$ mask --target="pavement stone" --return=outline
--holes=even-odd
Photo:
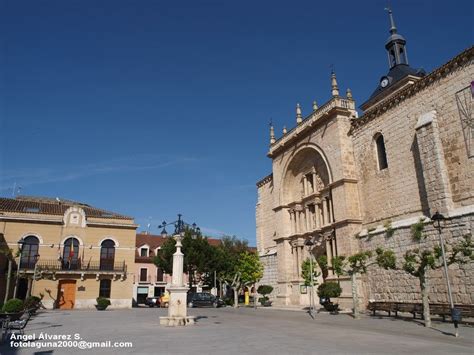
[[[190,309],[188,313],[197,317],[197,325],[185,327],[165,327],[159,325],[159,317],[167,314],[167,309],[145,308],[122,310],[95,311],[90,310],[60,311],[43,311],[33,318],[25,330],[25,335],[34,336],[38,339],[41,334],[56,335],[72,335],[77,334],[85,341],[124,341],[133,343],[133,348],[82,350],[78,347],[69,348],[19,349],[12,349],[8,338],[0,347],[0,354],[142,354],[319,354],[405,354],[409,353],[426,354],[473,354],[474,342],[474,326],[461,325],[459,339],[451,335],[453,328],[451,323],[434,322],[434,328],[426,329],[419,320],[414,321],[410,318],[378,317],[363,316],[361,320],[354,320],[347,314],[332,315],[325,313],[318,313],[313,320],[307,313],[273,308],[264,309],[240,308],[236,309],[228,307],[216,309]]]

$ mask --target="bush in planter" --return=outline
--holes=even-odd
[[[258,300],[262,305],[267,306],[271,305],[271,303],[266,295],[271,293],[273,291],[273,287],[269,285],[260,285],[257,290],[257,291],[260,295],[261,293],[263,297],[259,298]]]
[[[111,303],[109,299],[101,297],[99,297],[96,299],[97,303],[96,308],[99,310],[105,310]]]
[[[319,297],[325,301],[321,303],[325,309],[331,312],[337,312],[338,308],[338,304],[333,304],[330,300],[330,298],[336,298],[340,296],[342,292],[342,290],[339,284],[335,282],[325,282],[319,286],[317,292]]]
[[[24,306],[24,304],[22,300],[14,298],[7,301],[4,305],[2,309],[3,312],[8,313],[15,313],[20,312],[23,310]]]

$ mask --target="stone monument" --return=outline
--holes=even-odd
[[[187,316],[187,295],[188,287],[186,287],[183,281],[183,263],[184,255],[181,250],[182,245],[181,243],[183,236],[181,232],[173,237],[176,241],[176,251],[173,255],[173,269],[171,286],[168,290],[170,294],[170,298],[167,317],[160,317],[160,325],[171,326],[183,326],[195,324],[195,316]]]

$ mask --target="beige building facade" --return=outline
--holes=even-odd
[[[6,291],[10,297],[25,298],[29,295],[41,296],[43,304],[48,308],[74,309],[95,307],[97,297],[102,296],[110,299],[112,308],[128,308],[132,306],[132,278],[128,272],[134,268],[136,225],[133,218],[106,211],[81,203],[67,200],[22,196],[14,198],[0,198],[0,233],[2,237],[2,250],[11,249],[13,262],[9,290],[5,287],[8,277],[7,258],[2,255],[2,301]]]
[[[407,250],[416,246],[411,237],[410,227],[421,219],[425,221],[426,243],[437,243],[437,232],[428,221],[437,210],[447,218],[442,234],[449,244],[467,234],[472,235],[474,220],[474,136],[473,106],[474,48],[469,48],[429,74],[410,68],[406,54],[406,41],[398,32],[390,12],[391,29],[386,46],[389,62],[389,72],[381,78],[380,83],[370,98],[360,106],[363,112],[360,118],[350,90],[341,93],[334,72],[331,78],[331,99],[319,108],[315,102],[310,114],[303,118],[300,105],[296,109],[296,126],[290,130],[283,129],[283,135],[277,139],[271,126],[269,156],[272,161],[272,173],[257,183],[258,196],[256,209],[257,247],[265,268],[263,283],[272,284],[275,289],[272,295],[276,303],[287,305],[309,304],[308,294],[302,292],[301,264],[310,254],[304,242],[311,238],[316,244],[312,252],[314,256],[326,255],[328,260],[337,255],[349,256],[362,250],[374,250],[378,246],[393,249],[401,259]],[[358,281],[364,299],[410,301],[421,300],[417,282],[401,271],[388,271],[372,268]],[[472,264],[450,267],[455,302],[473,304],[474,300],[474,268]],[[441,270],[429,273],[432,302],[447,302],[446,286]],[[339,303],[350,307],[350,287],[348,279],[341,277],[342,293]],[[325,280],[336,280],[330,268]],[[388,236],[387,229],[394,229],[393,235]]]

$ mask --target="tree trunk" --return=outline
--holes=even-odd
[[[359,303],[357,285],[357,273],[353,272],[352,274],[351,272],[351,284],[353,303],[353,313],[354,319],[360,319],[359,308]]]
[[[431,322],[429,305],[428,290],[428,283],[426,277],[426,276],[423,272],[423,274],[419,276],[421,292],[422,296],[423,310],[423,314],[425,327],[431,327]]]
[[[232,287],[232,288],[234,292],[234,303],[233,307],[236,308],[238,307],[238,288],[236,287]]]
[[[8,269],[6,286],[4,300],[4,304],[6,303],[9,297],[10,286],[12,270],[12,261],[9,257],[8,262]]]

